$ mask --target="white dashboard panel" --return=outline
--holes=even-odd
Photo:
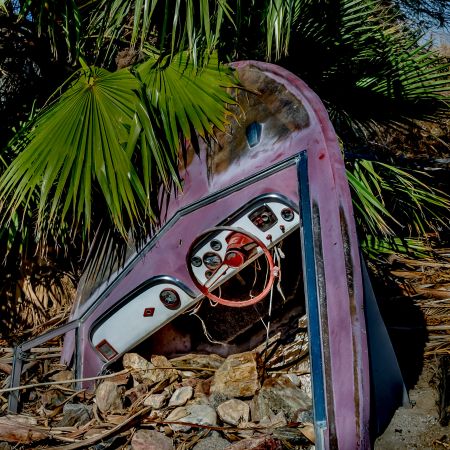
[[[250,233],[258,238],[270,248],[278,243],[299,226],[299,216],[297,212],[280,201],[271,199],[257,204],[235,220],[226,224],[229,226],[242,229]],[[231,231],[221,231],[212,236],[199,248],[194,251],[191,260],[196,257],[203,262],[198,268],[191,261],[191,266],[193,273],[201,284],[206,284],[209,278],[206,275],[208,268],[203,261],[205,257],[205,254],[214,253],[223,261],[227,250],[227,245],[226,238],[230,235]],[[277,221],[269,228],[263,231],[249,218],[264,206],[270,209]],[[288,220],[283,219],[282,210],[289,210],[292,215],[292,219]],[[214,250],[211,246],[212,241],[219,241],[221,244],[221,250]],[[227,272],[227,279],[240,269],[232,269]],[[257,252],[262,253],[262,251],[259,247]]]
[[[93,331],[91,338],[92,343],[106,359],[111,359],[137,345],[142,339],[156,331],[170,321],[181,312],[193,305],[194,299],[178,286],[171,283],[163,282],[151,286],[133,298],[112,314]],[[160,293],[165,290],[169,292],[174,290],[178,296],[179,304],[166,306],[160,298]]]

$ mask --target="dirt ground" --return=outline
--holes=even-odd
[[[439,422],[438,399],[438,391],[432,384],[436,377],[437,366],[435,361],[427,361],[415,387],[409,391],[409,395],[411,403],[411,407],[402,407],[397,410],[390,424],[383,434],[376,440],[374,450],[402,450],[419,449],[423,450],[434,449],[450,449],[450,426],[441,426]]]

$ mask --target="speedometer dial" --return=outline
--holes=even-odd
[[[203,257],[203,261],[204,263],[207,268],[212,270],[216,269],[222,264],[222,260],[220,256],[217,254],[213,252],[206,252]]]

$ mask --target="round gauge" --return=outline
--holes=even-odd
[[[285,208],[281,210],[281,215],[284,220],[288,222],[292,221],[294,218],[294,211],[290,208]]]
[[[214,273],[210,270],[207,270],[205,273],[205,278],[210,279],[213,274]]]
[[[178,292],[173,289],[168,288],[161,291],[159,296],[161,301],[166,308],[170,309],[176,309],[180,306],[181,302]]]
[[[212,270],[216,269],[222,264],[222,260],[220,256],[217,254],[213,252],[206,252],[203,257],[203,261],[204,263],[207,268]]]
[[[200,267],[202,265],[202,261],[200,257],[196,256],[195,256],[191,258],[191,264],[195,267]]]
[[[219,240],[215,239],[210,242],[210,247],[215,251],[220,251],[222,248],[222,244]]]

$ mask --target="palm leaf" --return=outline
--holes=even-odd
[[[25,204],[35,190],[39,190],[38,226],[43,226],[44,219],[51,224],[57,219],[64,220],[69,208],[76,224],[83,219],[87,231],[90,227],[92,208],[92,181],[96,181],[106,201],[113,221],[120,229],[124,225],[124,209],[130,218],[136,218],[139,203],[144,203],[143,190],[123,146],[127,142],[128,132],[139,100],[134,91],[139,88],[139,82],[127,71],[112,73],[102,69],[94,68],[79,70],[79,77],[57,102],[47,109],[37,120],[33,128],[29,130],[29,141],[18,148],[19,153],[0,179],[0,194],[4,200],[3,211],[4,217]]]

